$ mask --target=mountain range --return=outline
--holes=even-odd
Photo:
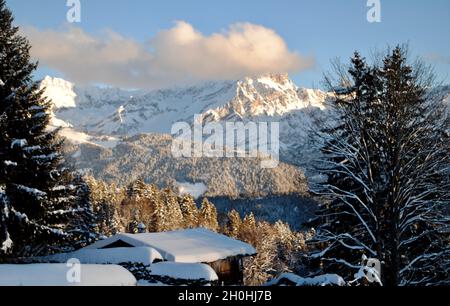
[[[61,133],[67,140],[68,159],[79,168],[90,170],[95,177],[126,184],[138,178],[161,186],[178,185],[180,189],[194,194],[215,197],[262,197],[295,193],[306,194],[308,189],[307,182],[318,178],[312,167],[313,162],[318,156],[318,145],[310,134],[326,121],[333,120],[333,114],[327,104],[331,97],[329,93],[315,89],[298,88],[286,74],[270,74],[258,77],[247,77],[240,80],[209,82],[194,86],[147,91],[129,90],[104,87],[81,87],[59,78],[46,77],[41,83],[47,97],[53,101],[53,114],[52,125],[62,128]],[[280,165],[274,169],[261,169],[257,158],[173,158],[171,151],[172,137],[170,133],[173,124],[181,121],[193,124],[194,115],[202,115],[204,120],[222,123],[231,121],[280,122]],[[448,102],[450,86],[436,88]]]

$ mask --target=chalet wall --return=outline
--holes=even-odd
[[[242,256],[237,256],[235,257],[231,257],[211,263],[206,263],[214,269],[219,278],[219,285],[243,285],[244,274],[243,271],[243,263]]]

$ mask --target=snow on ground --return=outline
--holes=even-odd
[[[166,261],[185,263],[208,263],[234,256],[242,255],[243,256],[256,254],[256,250],[251,245],[205,229],[204,228],[168,232],[156,233],[132,234],[119,234],[86,247],[85,249],[100,249],[118,241],[122,241],[136,247],[142,247],[144,246],[154,248],[161,254]]]
[[[60,130],[60,135],[64,137],[70,141],[76,144],[89,143],[90,137],[90,136],[84,133],[76,131],[70,128],[65,128]]]
[[[156,260],[163,260],[163,259],[160,253],[154,249],[146,247],[139,247],[135,248],[122,248],[100,249],[84,249],[69,253],[56,254],[56,255],[37,258],[38,262],[50,262],[65,263],[70,259],[78,259],[83,264],[117,264],[130,262],[133,263],[141,263],[147,266],[151,265]]]
[[[33,264],[29,265],[0,265],[0,286],[135,286],[137,282],[134,276],[123,267],[112,265],[81,265],[79,274],[75,271],[76,267],[68,266],[64,264]],[[80,275],[79,282],[77,282],[77,275]]]
[[[334,274],[328,274],[319,276],[312,278],[303,278],[297,275],[290,273],[284,273],[275,279],[270,281],[265,285],[272,286],[277,285],[283,280],[287,280],[293,283],[297,286],[345,286],[346,282],[339,276]]]
[[[92,137],[90,141],[92,143],[93,143],[98,146],[105,148],[111,149],[116,147],[119,141],[119,139],[114,137],[108,136],[104,136],[102,137]]]
[[[174,279],[189,280],[198,280],[217,281],[218,277],[214,270],[208,265],[204,264],[181,263],[169,262],[161,262],[151,266],[151,274],[155,276],[169,277]]]
[[[72,124],[69,123],[63,120],[56,118],[54,114],[52,112],[51,117],[50,125],[53,127],[58,128],[58,127],[65,128],[71,128],[73,127]]]
[[[177,183],[178,190],[180,195],[185,195],[189,194],[193,196],[196,199],[200,197],[205,194],[208,190],[207,186],[203,183],[197,183],[193,184],[189,183]]]
[[[82,132],[78,132],[71,128],[64,128],[60,130],[60,135],[64,137],[71,142],[78,144],[89,144],[105,148],[112,148],[116,147],[119,141],[117,138],[108,136],[99,137],[95,137]]]

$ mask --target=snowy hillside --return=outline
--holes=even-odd
[[[260,167],[260,160],[251,158],[174,158],[171,153],[172,138],[168,135],[154,134],[142,134],[121,140],[115,147],[103,147],[100,142],[94,143],[90,141],[82,144],[67,144],[66,149],[69,161],[74,163],[80,169],[91,169],[93,176],[102,178],[107,181],[125,185],[142,178],[149,183],[153,183],[161,187],[171,186],[178,187],[181,194],[187,191],[198,197],[205,195],[211,197],[219,197],[223,196],[235,198],[242,196],[251,197],[262,197],[270,195],[284,195],[298,192],[305,194],[307,190],[307,181],[302,171],[296,167],[283,163],[274,169],[264,169]]]

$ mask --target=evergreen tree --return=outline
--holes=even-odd
[[[257,245],[259,237],[257,235],[257,226],[255,217],[253,213],[249,213],[251,214],[245,216],[243,221],[240,227],[239,239],[246,242],[251,244],[252,245]]]
[[[90,191],[90,195],[89,199],[92,204],[95,218],[96,228],[95,232],[104,237],[109,237],[120,231],[120,218],[117,206],[118,201],[117,196],[118,191],[114,184],[109,185],[102,181],[97,181],[91,177],[87,177],[85,180]]]
[[[241,229],[241,233],[242,240],[253,245],[257,251],[257,255],[250,258],[246,258],[244,262],[245,266],[245,284],[251,286],[255,286],[264,284],[271,278],[275,277],[277,273],[286,272],[280,268],[280,263],[278,259],[277,248],[277,238],[274,234],[273,226],[265,222],[260,222],[256,223],[254,216],[251,214],[245,217]]]
[[[147,186],[143,180],[142,179],[138,179],[129,186],[127,192],[127,196],[130,198],[138,199],[141,197],[145,196],[147,190]]]
[[[449,124],[443,103],[431,95],[429,90],[433,85],[431,76],[421,64],[409,65],[402,48],[398,47],[384,57],[383,62],[370,67],[362,57],[355,53],[349,73],[339,76],[346,86],[334,89],[336,111],[340,116],[339,125],[326,130],[323,151],[327,167],[322,169],[329,179],[316,190],[329,199],[320,212],[320,219],[323,224],[312,243],[321,250],[310,258],[322,260],[321,273],[337,273],[351,280],[361,267],[365,258],[376,258],[383,264],[379,282],[387,286],[444,284],[448,281],[449,261],[448,226],[449,182],[448,170],[450,166],[448,156],[450,142],[448,138]],[[362,276],[366,273],[359,273],[357,279]]]
[[[180,206],[184,221],[184,227],[187,228],[196,228],[198,225],[198,218],[199,214],[197,206],[193,197],[189,195],[185,195],[180,201]]]
[[[177,197],[171,189],[168,188],[162,191],[166,208],[166,221],[167,219],[165,231],[177,230],[182,229],[184,224],[183,215],[179,205]]]
[[[24,256],[55,251],[59,245],[67,245],[73,238],[67,230],[76,208],[76,188],[71,188],[71,175],[69,170],[63,167],[62,143],[57,136],[58,130],[48,131],[51,109],[51,102],[45,99],[37,83],[32,80],[32,74],[38,65],[30,61],[30,46],[27,40],[18,33],[19,29],[13,25],[13,18],[11,13],[6,7],[4,0],[0,0],[0,78],[1,82],[0,91],[0,185],[4,190],[1,212],[0,246],[3,256]]]
[[[200,209],[199,220],[199,226],[214,231],[218,231],[219,228],[217,211],[216,208],[208,199],[204,198]]]
[[[239,214],[236,210],[232,209],[228,214],[228,220],[227,224],[226,233],[229,237],[237,238],[241,229],[242,223],[243,223],[241,218]]]
[[[74,212],[69,224],[68,232],[72,235],[73,239],[72,247],[78,249],[94,243],[99,237],[97,230],[97,217],[95,214],[93,204],[91,200],[91,190],[87,182],[82,177],[79,173],[74,173],[74,185],[69,186],[77,191],[76,196],[77,209]]]
[[[152,214],[150,223],[148,227],[150,232],[162,232],[167,231],[170,217],[167,212],[167,207],[164,203],[162,199],[160,197],[153,199],[152,200],[153,214]]]

